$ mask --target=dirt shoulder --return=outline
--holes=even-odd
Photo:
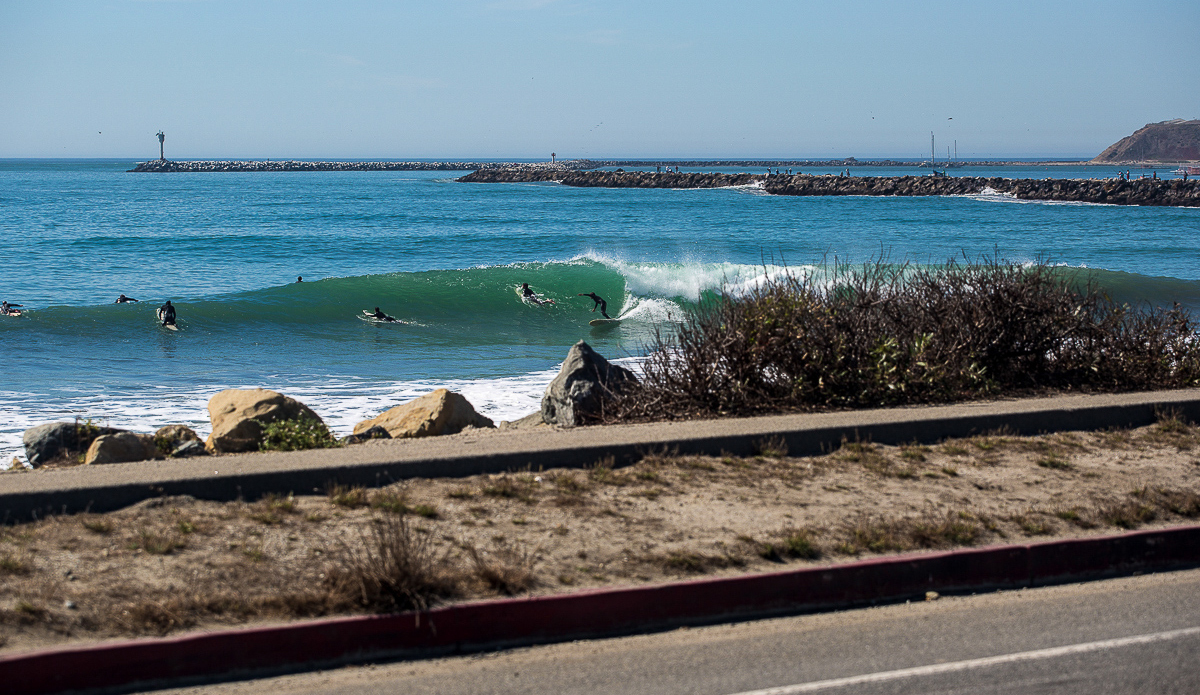
[[[1034,437],[993,435],[951,440],[932,446],[888,446],[850,442],[825,457],[793,457],[768,443],[752,457],[652,455],[627,468],[560,469],[457,478],[415,479],[383,489],[340,488],[323,495],[274,496],[254,502],[204,502],[185,497],[159,498],[113,513],[65,516],[0,529],[0,653],[97,640],[367,612],[504,595],[561,593],[586,588],[666,582],[700,575],[721,576],[847,562],[867,555],[1119,533],[1132,528],[1178,525],[1200,516],[1200,429],[1170,418],[1150,427],[1094,433],[1070,432]]]

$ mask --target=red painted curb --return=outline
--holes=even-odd
[[[419,613],[328,619],[279,626],[193,634],[177,638],[138,640],[42,651],[0,657],[0,682],[11,695],[87,690],[131,690],[135,685],[176,684],[236,676],[265,675],[373,659],[421,657],[668,629],[682,625],[739,620],[900,600],[932,590],[943,592],[1010,588],[1114,576],[1141,570],[1160,570],[1200,563],[1200,525],[1131,533],[1115,536],[909,555],[773,573],[522,599],[498,600],[454,605]]]

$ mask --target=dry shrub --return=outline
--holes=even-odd
[[[427,608],[438,600],[459,595],[461,591],[461,575],[454,568],[447,553],[440,553],[432,543],[430,534],[419,533],[408,523],[405,515],[388,515],[373,520],[366,531],[361,531],[357,544],[342,544],[338,558],[327,573],[326,583],[331,594],[357,607],[380,612],[388,612]]]
[[[973,545],[984,536],[986,530],[974,515],[964,512],[948,512],[942,515],[932,511],[916,517],[892,518],[862,514],[845,529],[845,539],[836,547],[839,551],[848,554],[857,554],[865,550],[877,553],[908,550],[916,548],[940,548],[969,545]]]
[[[615,420],[650,420],[799,410],[958,401],[991,395],[1067,389],[1118,391],[1189,387],[1200,383],[1200,344],[1194,339],[1196,324],[1182,307],[1134,309],[1111,300],[1088,276],[1043,262],[1020,266],[992,259],[923,267],[879,261],[859,266],[833,262],[830,278],[796,273],[768,274],[766,280],[738,297],[726,292],[703,300],[672,333],[659,333],[649,347],[640,385],[619,395],[608,415]]]
[[[523,545],[497,538],[493,540],[493,547],[490,552],[470,545],[465,548],[474,568],[475,576],[492,589],[500,593],[511,596],[522,593],[536,586],[537,579],[533,569],[536,562],[536,552]]]

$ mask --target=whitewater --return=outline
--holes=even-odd
[[[1020,264],[1040,258],[1093,275],[1116,299],[1200,309],[1200,210],[1103,206],[1015,205],[988,196],[897,199],[772,197],[750,189],[669,190],[579,189],[552,184],[462,184],[453,172],[381,172],[129,174],[130,160],[2,160],[0,169],[0,223],[9,260],[0,266],[0,299],[26,305],[22,318],[0,317],[0,463],[19,455],[22,431],[48,421],[80,419],[147,432],[176,421],[208,432],[207,400],[221,388],[272,388],[304,401],[342,435],[358,421],[438,387],[456,389],[492,420],[513,420],[538,409],[542,392],[573,342],[585,340],[602,353],[634,368],[657,333],[671,331],[697,304],[724,292],[741,293],[782,272],[824,273],[835,260],[939,263],[953,257],[998,256]],[[589,291],[601,295],[621,324],[593,328]],[[154,320],[154,309],[168,298],[179,308],[179,332],[164,331]],[[524,281],[556,304],[542,307],[525,304],[514,290]],[[362,310],[377,307],[405,323],[379,324],[362,320]],[[1082,167],[1075,171],[1054,168],[1054,176],[1104,174]],[[141,302],[113,304],[120,292]],[[1044,168],[1030,167],[1024,175],[1045,177]]]

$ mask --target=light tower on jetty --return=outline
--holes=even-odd
[[[553,152],[551,153],[552,159],[552,163],[556,162],[555,161],[556,155],[557,154]]]
[[[160,144],[160,161],[165,161],[164,150],[164,146],[165,136],[164,132],[160,130],[156,135],[157,138]]]

